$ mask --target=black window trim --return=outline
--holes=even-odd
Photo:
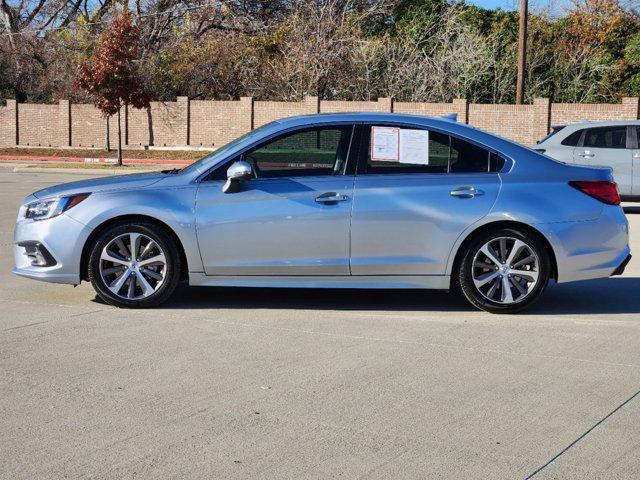
[[[385,121],[375,122],[362,122],[356,126],[358,131],[358,146],[356,175],[383,175],[387,176],[422,175],[480,175],[485,176],[489,174],[495,175],[506,172],[505,168],[509,163],[511,169],[511,160],[507,157],[496,150],[492,148],[468,138],[453,134],[446,130],[424,125],[404,122]],[[405,172],[389,173],[366,173],[367,160],[368,151],[366,147],[366,129],[374,126],[392,126],[400,128],[412,128],[432,131],[449,136],[449,160],[447,168],[448,172],[421,172],[409,173]],[[451,148],[451,143],[454,138],[471,144],[499,157],[503,160],[503,165],[501,169],[494,172],[488,170],[485,172],[450,172]],[[490,161],[488,158],[488,168],[490,168]]]
[[[324,175],[310,176],[312,175],[265,178],[255,178],[251,180],[252,182],[259,181],[281,181],[285,179],[302,178],[332,178],[355,175],[355,165],[357,161],[358,148],[354,153],[354,143],[358,123],[353,121],[345,121],[343,122],[333,122],[319,123],[311,125],[300,125],[281,130],[257,141],[236,152],[231,156],[211,167],[196,180],[198,183],[203,182],[219,182],[223,180],[219,179],[209,179],[210,176],[221,170],[227,170],[231,163],[244,159],[245,154],[249,151],[293,133],[326,128],[339,127],[351,127],[351,134],[347,151],[347,157],[344,170],[341,174]]]

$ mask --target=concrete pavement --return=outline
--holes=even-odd
[[[0,167],[0,479],[229,478],[306,478],[623,479],[639,478],[640,461],[640,215],[630,214],[634,257],[624,276],[603,280],[551,286],[536,307],[517,316],[497,316],[475,311],[462,298],[444,293],[412,291],[302,291],[296,290],[182,289],[165,308],[140,311],[116,310],[97,301],[89,284],[75,288],[31,281],[10,275],[12,230],[20,200],[27,194],[46,185],[79,178],[61,173],[15,173]]]

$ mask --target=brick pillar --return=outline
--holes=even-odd
[[[458,98],[453,100],[452,105],[454,114],[456,113],[458,122],[468,124],[469,122],[469,104],[466,98]]]
[[[389,97],[380,97],[382,98],[378,98],[377,102],[379,106],[379,111],[392,113],[393,111],[393,99]]]
[[[183,146],[190,146],[190,102],[189,97],[185,96],[180,96],[176,98],[179,109],[180,121],[180,127],[178,131],[179,138],[176,139],[176,145]]]
[[[551,103],[549,98],[534,98],[533,105],[534,114],[534,119],[533,123],[534,127],[532,132],[530,132],[530,137],[527,143],[529,145],[533,145],[549,133],[551,126]]]
[[[243,127],[242,132],[248,132],[254,129],[254,101],[253,97],[240,97],[241,106],[241,110],[243,113],[242,117],[243,121]]]
[[[622,100],[622,118],[627,119],[634,119],[632,120],[640,119],[640,97],[624,97]]]
[[[13,146],[19,145],[19,125],[18,104],[16,100],[12,99],[6,99],[6,109],[8,117],[7,123],[9,130],[8,135],[10,144]]]
[[[303,100],[305,105],[305,113],[310,114],[316,114],[320,113],[320,100],[318,96],[313,96],[305,95]]]
[[[67,147],[72,145],[72,132],[71,109],[71,104],[69,100],[59,100],[59,114],[58,112],[59,125],[58,138],[56,143],[60,146]]]

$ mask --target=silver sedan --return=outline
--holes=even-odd
[[[14,238],[15,274],[43,281],[76,284],[88,279],[104,302],[122,307],[150,307],[168,300],[181,280],[200,286],[459,289],[474,306],[491,312],[506,313],[518,312],[539,298],[550,280],[565,282],[620,275],[630,258],[627,223],[610,169],[565,165],[515,143],[453,121],[409,115],[355,113],[295,117],[273,122],[236,140],[184,169],[73,182],[41,190],[26,198],[19,212]]]

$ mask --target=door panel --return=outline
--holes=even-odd
[[[352,202],[353,176],[316,176],[275,179],[261,179],[244,182],[242,191],[231,194],[222,193],[222,181],[204,182],[199,189],[196,204],[196,227],[199,245],[206,275],[349,275],[349,221]],[[324,194],[326,198],[315,200]]]
[[[579,165],[612,167],[614,179],[618,186],[621,195],[630,195],[632,191],[633,173],[632,150],[626,147],[627,130],[625,126],[616,126],[614,127],[602,127],[587,129],[582,141],[582,145],[574,148],[574,162]]]
[[[448,256],[455,241],[466,228],[486,215],[494,203],[501,187],[498,173],[412,174],[379,174],[357,175],[355,183],[351,235],[351,271],[353,275],[441,275],[445,273]],[[475,187],[475,193],[469,187]]]
[[[633,173],[632,150],[628,149],[611,149],[597,148],[579,147],[575,149],[574,163],[581,165],[604,167],[612,167],[614,179],[618,186],[620,194],[625,195],[630,195],[633,181]]]
[[[640,149],[633,150],[632,165],[633,176],[632,181],[632,190],[631,194],[635,196],[640,196]]]

